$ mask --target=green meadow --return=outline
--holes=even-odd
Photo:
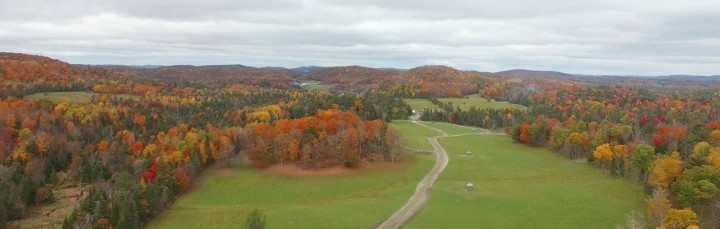
[[[329,90],[334,86],[332,85],[324,84],[320,81],[319,81],[307,80],[309,81],[304,81],[305,85],[304,88],[308,90],[314,91]]]
[[[426,108],[431,109],[439,109],[439,107],[431,102],[430,100],[424,99],[411,99],[407,98],[402,100],[404,101],[404,102],[411,106],[412,109],[418,112],[422,111]]]
[[[260,170],[248,168],[240,169],[231,173],[215,168],[205,171],[199,181],[194,184],[194,189],[181,197],[166,211],[149,224],[146,228],[237,228],[244,225],[246,218],[254,208],[260,209],[267,217],[267,228],[371,228],[378,224],[402,206],[413,193],[418,182],[430,169],[434,163],[434,157],[430,155],[417,155],[411,151],[403,157],[410,162],[396,166],[387,166],[354,172],[346,175],[293,177],[269,174]],[[425,148],[418,139],[422,138],[428,146],[427,137],[437,135],[437,132],[415,126],[409,122],[392,122],[392,127],[398,130],[405,136],[416,140],[402,140],[409,146],[415,148]]]
[[[476,135],[472,128],[443,123],[424,123],[430,126],[442,129],[452,135],[463,135],[440,139],[450,156],[448,167],[441,175],[426,206],[405,228],[558,228],[613,228],[624,223],[626,214],[636,210],[642,212],[643,189],[638,182],[613,177],[587,164],[573,162],[542,148],[533,148],[514,143],[506,136]],[[343,175],[292,177],[272,174],[256,169],[246,168],[230,171],[214,168],[206,171],[190,193],[184,195],[168,210],[149,224],[146,228],[236,228],[244,225],[245,219],[252,209],[259,208],[267,217],[267,228],[372,228],[401,207],[413,192],[418,181],[427,173],[434,163],[433,156],[414,155],[410,150],[404,157],[412,163],[358,171]],[[426,138],[437,135],[436,131],[405,121],[395,121],[390,125],[401,133],[403,143],[413,148],[431,150]],[[466,190],[468,181],[475,185],[475,190]],[[468,157],[464,154],[469,150],[474,154]]]
[[[458,106],[463,110],[469,110],[473,106],[479,109],[489,108],[498,109],[503,109],[508,107],[516,109],[524,109],[524,106],[505,102],[497,102],[491,99],[482,98],[480,94],[474,94],[466,96],[468,98],[439,98],[439,100],[445,103],[452,102],[454,108]]]
[[[645,197],[641,184],[633,180],[613,177],[596,168],[586,164],[573,162],[542,148],[533,148],[518,144],[513,144],[508,136],[467,135],[441,139],[440,142],[449,154],[450,159],[447,167],[440,177],[426,206],[405,228],[438,228],[440,225],[445,228],[614,228],[625,223],[627,213],[634,211],[644,212],[641,202]],[[467,190],[466,183],[474,183],[475,190]],[[473,155],[468,157],[464,154],[470,150]]]

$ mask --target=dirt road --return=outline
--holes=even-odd
[[[430,194],[432,188],[440,173],[444,170],[448,163],[448,158],[447,153],[437,140],[443,137],[448,137],[447,133],[441,130],[424,125],[418,122],[416,118],[412,118],[415,124],[427,127],[435,130],[439,132],[440,136],[431,137],[427,139],[432,145],[436,159],[436,163],[432,169],[418,184],[414,194],[413,194],[405,205],[377,227],[379,229],[394,229],[402,227],[405,224],[422,209]]]

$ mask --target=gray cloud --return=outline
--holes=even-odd
[[[415,1],[355,0],[177,1],[164,0],[146,1],[134,0],[110,1],[71,0],[66,1],[27,0],[3,3],[0,9],[0,50],[45,55],[78,64],[241,64],[257,66],[350,65],[405,68],[429,64],[443,64],[463,69],[494,71],[521,68],[591,74],[653,75],[662,74],[720,74],[720,3],[714,0],[641,0],[571,1],[549,0]]]

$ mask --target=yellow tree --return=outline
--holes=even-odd
[[[593,153],[594,157],[599,160],[603,163],[603,167],[605,167],[606,163],[613,158],[613,154],[612,149],[610,145],[606,143],[601,145],[597,147]]]
[[[716,169],[720,168],[720,149],[718,148],[714,148],[712,149],[711,149],[709,154],[706,158],[706,159],[708,166],[714,169]]]
[[[668,157],[662,157],[656,160],[650,172],[648,183],[651,187],[658,188],[667,189],[672,181],[679,176],[682,172],[684,168],[683,163],[678,152],[674,152]]]
[[[146,157],[153,154],[157,148],[157,145],[153,144],[149,144],[143,149],[142,154],[145,158]]]
[[[713,130],[711,133],[711,135],[712,139],[716,142],[720,142],[720,130]]]
[[[713,148],[708,142],[698,142],[694,147],[692,151],[692,155],[695,157],[699,156]]]
[[[630,156],[630,154],[627,145],[617,145],[613,146],[613,157],[616,158],[626,158]]]
[[[687,228],[691,226],[696,225],[699,223],[697,216],[695,212],[689,208],[683,209],[670,209],[667,214],[662,223],[663,227],[669,229],[682,229]]]
[[[627,145],[620,144],[618,145],[613,146],[613,168],[619,171],[622,175],[626,175],[626,170],[629,170],[629,165],[632,163],[629,163],[630,151]]]
[[[666,191],[661,189],[656,189],[653,193],[652,198],[646,199],[645,204],[646,211],[649,221],[655,225],[660,225],[670,209],[671,209],[671,204]]]

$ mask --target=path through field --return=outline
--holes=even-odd
[[[441,172],[444,170],[448,163],[448,156],[446,150],[438,143],[438,138],[447,137],[448,135],[445,131],[422,124],[418,122],[416,117],[413,117],[413,122],[418,125],[433,129],[439,132],[440,136],[429,137],[428,140],[432,145],[436,159],[436,163],[432,169],[418,184],[414,194],[410,198],[406,204],[377,227],[379,229],[393,229],[402,227],[406,223],[415,215],[420,211],[430,195],[431,189]]]

